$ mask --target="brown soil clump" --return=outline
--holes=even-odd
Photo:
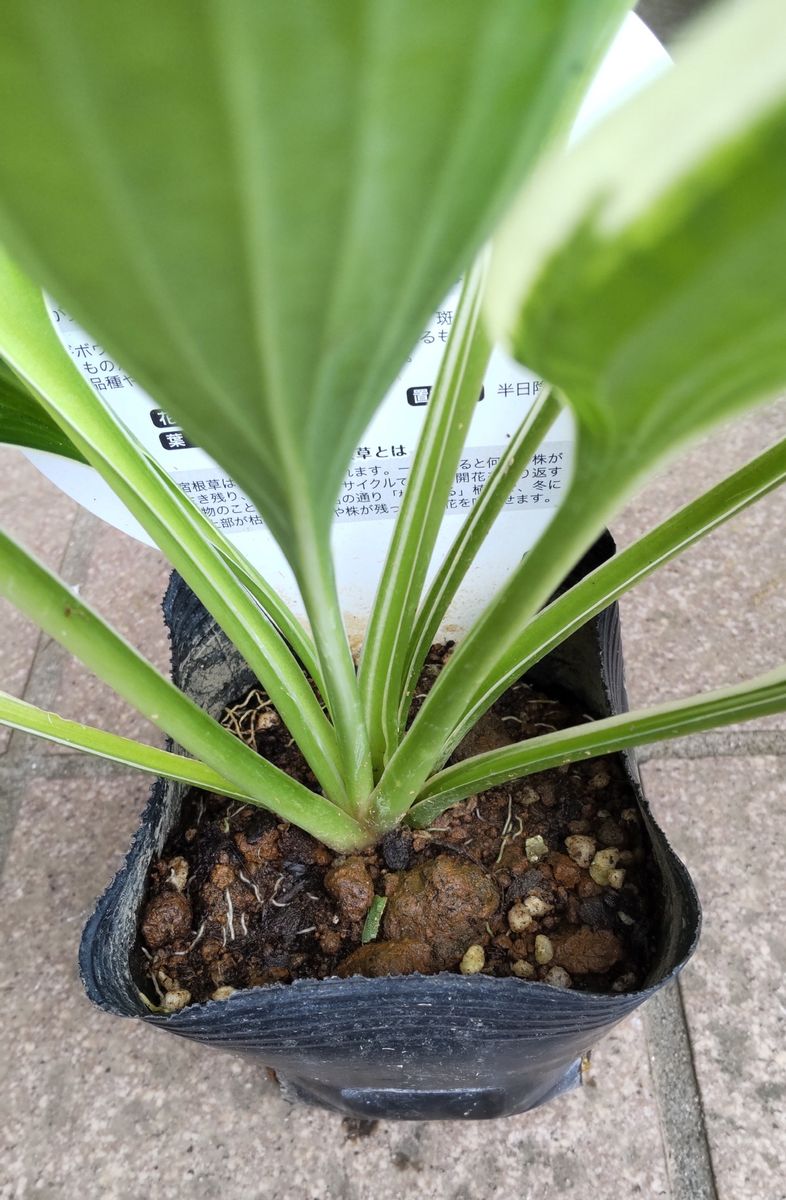
[[[437,970],[450,968],[459,960],[468,946],[478,940],[484,931],[486,922],[496,913],[500,903],[500,893],[487,872],[477,864],[443,852],[438,857],[402,873],[389,875],[386,880],[386,891],[389,897],[384,915],[382,931],[385,938],[393,942],[404,940],[424,942],[431,948],[431,955]]]
[[[324,876],[324,888],[337,903],[342,913],[351,921],[363,921],[374,899],[374,882],[366,864],[361,858],[353,857],[330,868]]]
[[[378,977],[390,975],[405,975],[414,973],[431,974],[437,969],[430,948],[426,943],[410,939],[372,942],[355,949],[339,966],[337,972],[340,977],[359,975],[370,977]]]

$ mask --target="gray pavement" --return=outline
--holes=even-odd
[[[91,1009],[76,976],[76,950],[83,921],[121,861],[149,788],[141,776],[0,730],[0,857],[7,856],[0,892],[5,938],[3,993],[4,1053],[0,1070],[0,1197],[131,1200],[141,1197],[241,1200],[369,1200],[376,1196],[458,1200],[668,1197],[674,1200],[786,1200],[782,1154],[786,1139],[782,901],[786,884],[782,832],[786,818],[786,715],[644,750],[644,784],[659,818],[696,880],[706,913],[701,947],[679,982],[631,1017],[596,1049],[583,1089],[529,1115],[488,1123],[381,1123],[369,1137],[354,1141],[337,1116],[286,1105],[258,1067]],[[786,607],[785,496],[775,494],[640,586],[621,604],[628,679],[633,704],[642,704],[744,678],[782,661]],[[10,529],[102,610],[161,667],[167,666],[166,641],[158,607],[168,570],[159,555],[108,529],[61,496],[17,452],[0,450],[0,524]],[[40,705],[154,742],[157,733],[0,600],[1,687]],[[736,423],[665,470],[614,525],[622,545],[786,432],[786,401]],[[682,0],[650,0],[639,8],[670,34],[689,6]]]
[[[381,1123],[369,1138],[352,1141],[337,1116],[288,1106],[257,1067],[90,1009],[76,975],[78,935],[93,903],[122,860],[149,785],[134,773],[14,734],[0,745],[0,792],[4,809],[1,843],[9,852],[0,895],[6,933],[3,1013],[7,1033],[0,1091],[1,1197],[195,1197],[368,1200],[379,1194],[456,1200],[659,1197],[675,1200],[783,1200],[784,1066],[782,1039],[784,945],[779,917],[786,879],[781,838],[786,812],[786,716],[648,749],[643,781],[659,818],[695,876],[706,911],[703,943],[679,984],[639,1011],[597,1048],[583,1089],[541,1110],[504,1121],[461,1125]],[[629,685],[635,704],[746,677],[781,661],[786,592],[785,496],[776,494],[739,517],[622,601]],[[32,546],[164,668],[166,641],[158,606],[168,571],[160,555],[109,529],[61,497],[17,452],[3,450],[0,461],[8,485],[0,502],[0,520]],[[0,609],[0,649],[8,688],[36,702],[126,732],[156,738],[131,712],[5,606]],[[736,423],[665,470],[615,523],[622,544],[777,438],[786,435],[786,401]]]

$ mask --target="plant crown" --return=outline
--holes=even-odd
[[[422,0],[232,0],[145,0],[109,10],[97,0],[12,1],[5,10],[0,69],[0,440],[81,459],[100,473],[201,600],[258,677],[320,784],[313,792],[243,745],[154,669],[101,618],[12,539],[0,533],[0,590],[186,751],[163,751],[55,716],[0,692],[0,721],[33,734],[270,809],[342,852],[370,844],[401,820],[427,826],[449,803],[547,767],[786,708],[786,669],[713,692],[547,734],[445,766],[456,745],[511,683],[616,597],[784,481],[786,442],[773,446],[555,598],[559,585],[653,469],[713,426],[771,397],[786,384],[786,83],[781,0],[748,0],[701,21],[674,72],[652,83],[569,148],[565,141],[584,91],[629,6],[626,0],[453,0],[449,6]],[[464,285],[356,667],[345,630],[329,544],[334,502],[355,446],[431,313],[460,276]],[[77,373],[46,318],[42,287],[58,298],[249,495],[291,565],[309,622],[305,628],[258,570],[184,497]],[[577,446],[571,483],[549,526],[461,640],[408,729],[408,712],[428,649],[516,480],[565,405],[574,416]],[[430,584],[426,575],[492,345],[498,343],[549,383],[511,440]]]

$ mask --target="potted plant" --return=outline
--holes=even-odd
[[[458,0],[448,8],[409,0],[141,5],[109,15],[92,0],[41,8],[12,4],[0,56],[0,231],[9,253],[1,261],[2,438],[83,459],[100,473],[180,573],[166,603],[176,656],[171,684],[17,544],[0,534],[0,590],[156,724],[172,742],[159,751],[0,697],[3,722],[160,775],[129,860],[88,925],[81,966],[93,999],[181,1034],[257,1052],[301,1095],[357,1115],[492,1116],[534,1106],[573,1083],[579,1054],[679,968],[694,945],[699,915],[690,883],[645,808],[630,761],[609,759],[591,776],[580,764],[650,741],[786,708],[786,671],[637,713],[625,712],[612,604],[627,588],[784,479],[786,447],[777,444],[614,558],[594,547],[608,521],[655,466],[701,430],[773,394],[786,380],[786,285],[779,267],[786,241],[786,70],[773,35],[775,0],[759,0],[707,22],[675,71],[566,151],[563,142],[585,84],[628,6],[624,1]],[[434,307],[461,272],[466,275],[356,665],[342,617],[329,541],[338,490],[365,427]],[[247,493],[288,560],[309,622],[305,628],[275,588],[171,481],[67,360],[47,318],[41,285],[65,305]],[[281,881],[312,879],[322,880],[312,903],[364,945],[342,948],[340,976],[279,983],[270,959],[249,969],[251,985],[197,1004],[172,965],[202,938],[220,972],[250,920],[294,904]],[[548,526],[450,653],[433,649],[452,599],[561,406],[570,406],[577,432],[572,477]],[[507,444],[433,580],[426,576],[494,338],[548,383]],[[609,992],[591,986],[622,960],[616,948],[645,881],[631,882],[646,841],[662,911],[646,974],[615,973]],[[191,845],[203,816],[188,809],[187,787],[235,801],[211,826],[221,844],[197,888],[224,908],[206,931],[191,927],[195,866],[167,838]],[[261,755],[226,728],[226,711],[257,681],[265,693],[247,708],[255,732],[285,728],[297,749],[297,771],[284,771],[281,741]],[[493,857],[469,863],[454,837],[487,796],[501,814]],[[542,684],[545,663],[552,695],[526,692],[526,704],[548,704],[558,728],[509,708],[512,688]],[[447,909],[462,914],[461,938],[440,935],[413,936],[411,923]],[[580,780],[612,800],[567,810],[567,790]],[[568,824],[556,845],[525,822],[528,807],[551,829],[562,805]],[[454,840],[412,867],[413,844],[436,832]],[[315,937],[313,953],[333,962],[328,927],[288,931]],[[534,736],[489,736],[506,718]],[[586,722],[565,704],[567,693],[597,720]],[[570,912],[582,946],[566,950]]]

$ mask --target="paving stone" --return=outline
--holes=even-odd
[[[675,980],[650,1000],[643,1009],[643,1019],[650,1051],[650,1062],[658,1100],[660,1125],[669,1172],[672,1200],[717,1200],[717,1196],[702,1107],[697,1085],[692,1050],[686,1026],[679,983]]]
[[[0,473],[4,482],[0,493],[0,527],[17,540],[52,569],[57,570],[64,554],[76,512],[77,506],[56,488],[16,449],[0,446]],[[0,661],[2,665],[0,688],[16,696],[22,696],[40,637],[40,630],[8,602],[0,597]],[[0,755],[7,749],[11,734],[11,729],[0,726]]]
[[[418,1195],[435,1200],[539,1200],[543,1198],[611,1200],[668,1196],[666,1171],[640,1015],[616,1030],[594,1053],[588,1086],[535,1113],[502,1121],[471,1123],[382,1123],[368,1139],[349,1141],[338,1117],[316,1110],[289,1107],[257,1066],[91,1009],[76,976],[75,956],[80,931],[95,898],[120,863],[145,798],[146,781],[124,774],[99,782],[87,775],[82,778],[30,783],[15,833],[0,900],[6,929],[3,1009],[12,1035],[0,1093],[0,1141],[5,1141],[5,1196],[74,1200],[98,1195],[120,1200],[190,1198],[352,1200]]]
[[[743,680],[776,667],[783,660],[783,632],[786,622],[786,488],[781,488],[751,507],[633,589],[621,602],[627,681],[632,706],[644,705]],[[786,434],[786,401],[781,401],[739,421],[695,447],[661,473],[613,524],[619,544],[624,546]],[[781,715],[753,721],[747,729],[786,729],[786,717]]]
[[[171,569],[159,552],[102,523],[98,527],[95,545],[80,596],[95,608],[137,649],[165,674],[169,674],[169,644],[161,610],[161,603]],[[52,707],[61,715],[154,745],[162,744],[163,736],[151,724],[77,661],[68,657]],[[56,754],[72,753],[60,745],[48,744],[46,752]]]
[[[786,1051],[783,1044],[783,1012],[786,1001],[786,942],[783,935],[783,898],[786,893],[786,866],[782,834],[786,818],[783,761],[773,757],[650,763],[644,769],[645,787],[663,826],[694,876],[704,908],[704,928],[698,953],[682,975],[682,990],[717,1187],[720,1200],[782,1200],[786,1195],[783,1170],[783,1148],[786,1143]]]

